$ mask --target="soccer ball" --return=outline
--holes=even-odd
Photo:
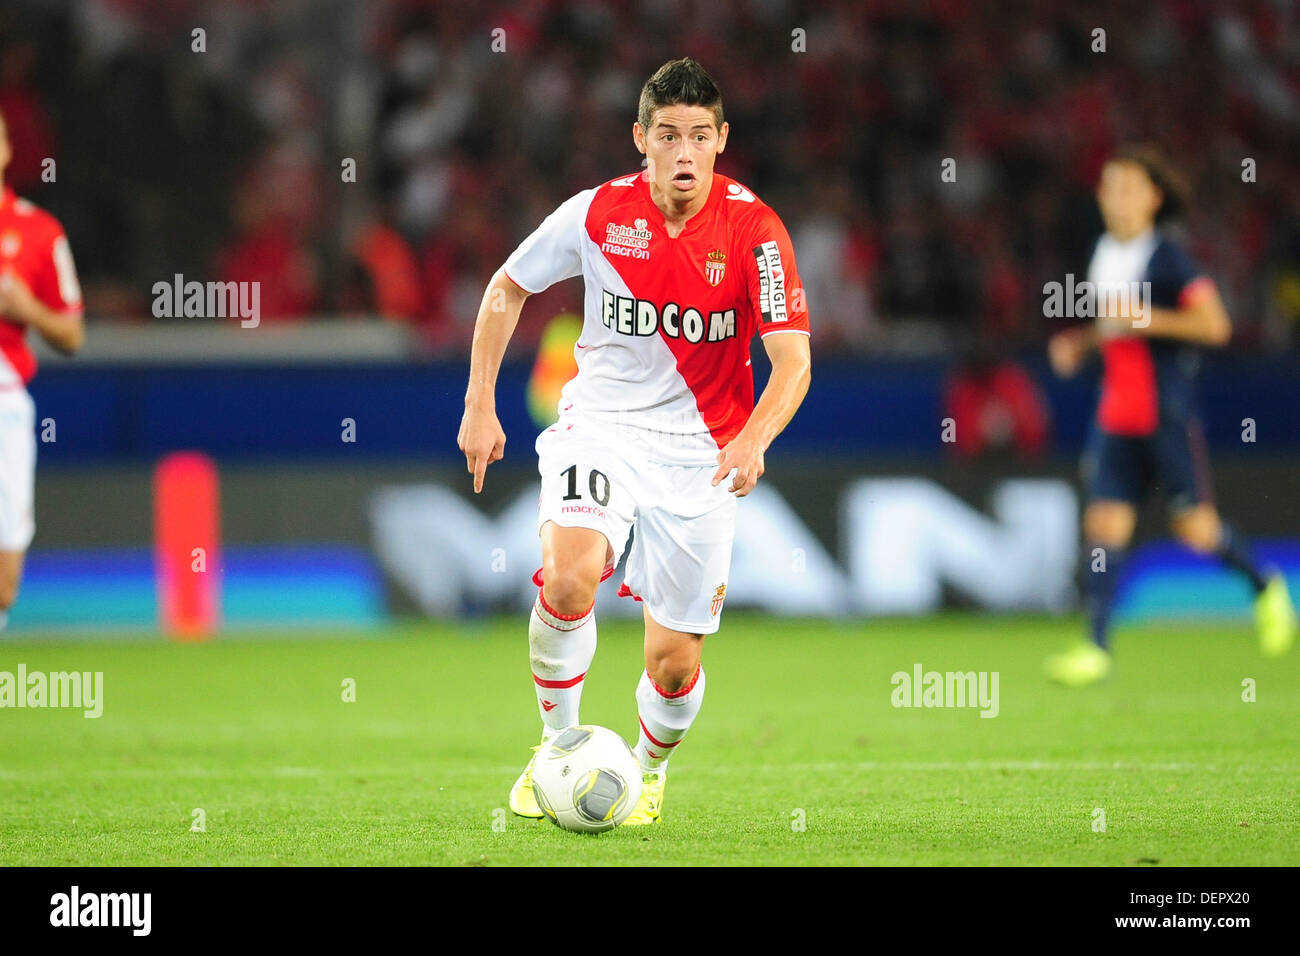
[[[538,804],[548,819],[564,829],[577,832],[603,832],[621,824],[632,812],[640,798],[642,787],[641,771],[637,760],[627,744],[617,733],[600,726],[580,725],[565,730],[550,740],[539,753],[533,771],[534,792]]]

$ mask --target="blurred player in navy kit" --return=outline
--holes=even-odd
[[[1096,322],[1057,333],[1048,344],[1051,363],[1058,376],[1071,377],[1094,347],[1100,351],[1104,367],[1100,399],[1082,464],[1087,502],[1084,517],[1085,609],[1092,639],[1047,660],[1049,677],[1075,687],[1107,678],[1112,666],[1109,641],[1112,604],[1136,523],[1138,506],[1149,491],[1160,488],[1169,507],[1171,528],[1176,537],[1195,552],[1216,558],[1247,577],[1257,596],[1255,610],[1262,652],[1270,657],[1283,655],[1294,641],[1296,618],[1283,575],[1262,573],[1242,535],[1220,517],[1213,501],[1205,443],[1194,397],[1200,347],[1222,347],[1231,337],[1231,323],[1213,281],[1198,270],[1184,249],[1156,228],[1180,210],[1187,194],[1177,174],[1154,146],[1132,146],[1120,150],[1103,166],[1097,196],[1106,230],[1094,247],[1087,277],[1097,292]],[[1098,547],[1104,552],[1104,565],[1093,556]],[[1143,290],[1125,300],[1125,290]]]

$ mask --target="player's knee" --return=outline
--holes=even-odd
[[[1131,539],[1134,521],[1129,514],[1118,508],[1094,505],[1086,509],[1084,517],[1084,533],[1088,541],[1110,547],[1125,547]]]
[[[1191,520],[1176,522],[1173,529],[1175,536],[1187,547],[1198,554],[1207,555],[1212,554],[1219,545],[1220,529],[1217,520],[1196,518]]]
[[[647,661],[647,672],[656,685],[662,690],[670,694],[676,693],[685,687],[695,675],[699,660],[697,654],[678,651],[657,655],[649,655]]]
[[[16,600],[18,591],[18,581],[16,575],[0,572],[0,612],[5,612],[11,609]]]
[[[544,577],[543,596],[548,606],[561,615],[577,615],[584,614],[592,607],[599,582],[599,576],[586,573],[583,569],[556,567],[545,567],[543,573]]]

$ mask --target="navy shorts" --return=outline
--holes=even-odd
[[[1160,422],[1152,435],[1139,437],[1109,434],[1094,422],[1085,449],[1082,465],[1082,477],[1088,501],[1117,500],[1140,504],[1150,491],[1164,495],[1171,512],[1178,513],[1199,504],[1213,502],[1208,456],[1202,426],[1197,417]]]

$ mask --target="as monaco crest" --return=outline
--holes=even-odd
[[[705,275],[711,286],[717,287],[724,278],[726,254],[718,250],[713,250],[707,254],[705,265]]]
[[[716,616],[719,614],[724,602],[726,593],[726,584],[724,583],[718,586],[712,599],[711,604],[711,615]]]

